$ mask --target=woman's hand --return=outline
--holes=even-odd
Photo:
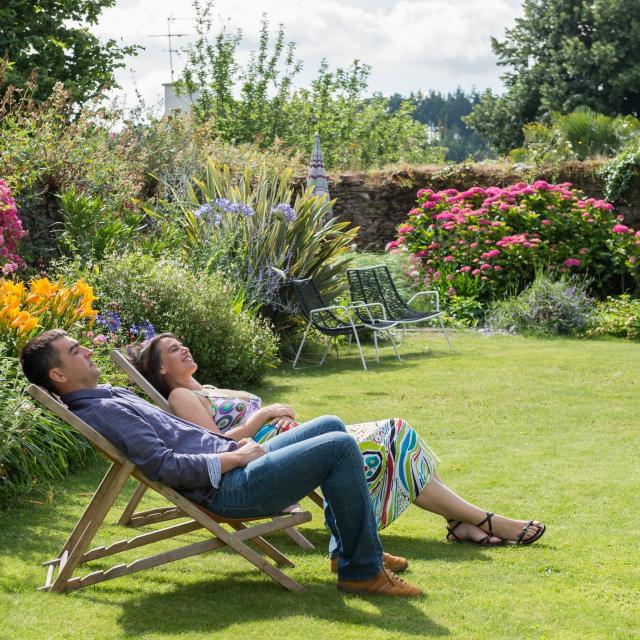
[[[262,408],[260,411],[262,411],[266,422],[275,419],[286,419],[295,420],[295,411],[291,406],[280,403],[276,403]]]
[[[297,427],[299,423],[286,416],[283,416],[276,418],[277,422],[275,424],[276,429],[277,433],[282,433],[292,428]]]

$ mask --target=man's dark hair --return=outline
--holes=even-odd
[[[54,329],[41,333],[26,343],[23,347],[20,354],[20,362],[24,374],[29,381],[50,391],[57,392],[49,375],[51,369],[61,365],[60,355],[54,345],[56,341],[68,335],[64,330]]]

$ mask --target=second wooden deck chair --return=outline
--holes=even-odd
[[[134,527],[180,517],[180,513],[170,507],[164,507],[135,512],[147,489],[145,484],[141,482],[134,492],[118,523],[122,526],[130,526]],[[119,350],[113,350],[110,355],[115,364],[127,375],[129,379],[143,391],[157,406],[168,413],[172,413],[169,403],[159,392],[130,362]],[[315,549],[314,545],[301,533],[297,530],[292,528],[284,531],[299,547],[306,549]],[[323,501],[320,495],[314,492],[309,497],[322,508]]]
[[[73,413],[41,387],[31,384],[27,390],[37,400],[61,419],[78,430],[101,453],[111,461],[111,466],[57,557],[45,563],[48,568],[46,580],[42,590],[59,592],[77,589],[224,547],[232,549],[290,591],[303,591],[302,586],[287,576],[246,543],[252,542],[279,566],[293,566],[290,560],[264,539],[264,535],[283,530],[311,520],[311,513],[303,512],[256,519],[264,522],[247,527],[244,521],[222,518],[187,499],[166,485],[149,479],[109,441]],[[147,489],[156,491],[173,504],[173,508],[189,521],[138,535],[128,540],[121,540],[107,546],[88,548],[127,481],[131,476]],[[204,528],[212,535],[204,540],[142,558],[104,570],[94,571],[82,577],[73,577],[73,573],[79,565],[189,533]],[[223,522],[236,530],[229,531],[223,527]]]

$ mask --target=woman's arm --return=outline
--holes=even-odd
[[[168,399],[172,412],[177,416],[183,419],[198,425],[215,433],[220,434],[221,432],[216,425],[210,412],[200,401],[199,397],[190,390],[182,387],[171,391]]]
[[[214,421],[210,411],[193,391],[181,387],[173,390],[168,398],[171,409],[176,416],[198,425],[215,433],[221,433]],[[237,441],[254,436],[263,424],[274,418],[282,416],[293,419],[295,415],[292,408],[283,404],[273,404],[256,411],[241,424],[226,431],[224,435]]]

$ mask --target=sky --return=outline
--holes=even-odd
[[[503,38],[505,28],[510,27],[521,12],[522,0],[216,0],[213,13],[218,27],[227,21],[230,28],[243,30],[243,37],[238,56],[245,57],[256,48],[262,13],[266,13],[273,29],[282,22],[286,38],[296,43],[297,56],[305,65],[295,82],[299,86],[307,86],[316,76],[321,59],[326,58],[331,69],[346,67],[356,58],[372,66],[368,90],[386,95],[422,90],[453,91],[459,86],[466,90],[490,88],[501,91],[500,70],[490,47],[490,37]],[[167,17],[177,18],[171,24],[172,33],[190,34],[174,40],[173,48],[180,48],[194,40],[194,11],[190,0],[118,0],[115,6],[104,11],[97,26],[90,30],[102,39],[113,38],[122,44],[140,44],[146,48],[136,57],[127,59],[125,68],[116,71],[116,78],[122,89],[115,94],[125,96],[128,105],[134,106],[136,90],[148,105],[160,104],[163,83],[171,81],[167,37],[149,37],[155,34],[167,34]],[[184,63],[184,55],[174,53],[174,70],[177,78]]]

